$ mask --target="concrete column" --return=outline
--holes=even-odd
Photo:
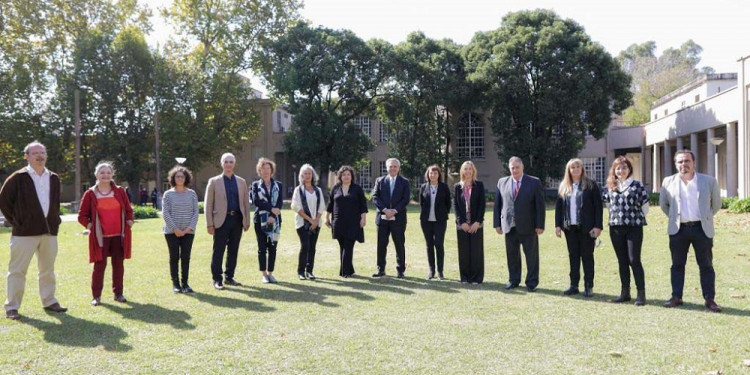
[[[695,155],[696,163],[701,164],[697,162],[702,159],[700,159],[699,148],[699,140],[698,133],[691,133],[690,136],[690,148],[694,155]],[[697,169],[699,167],[696,167],[696,171]]]
[[[659,164],[660,164],[659,149],[660,148],[658,143],[654,143],[652,147],[653,154],[652,159],[652,176],[653,181],[652,188],[652,192],[659,192],[660,190],[662,180],[660,175],[660,171]]]
[[[676,150],[679,151],[684,149],[683,140],[683,138],[681,137],[677,137],[676,140]]]
[[[731,122],[726,125],[727,136],[726,139],[726,149],[727,171],[726,175],[727,179],[726,184],[727,196],[732,197],[737,196],[738,178],[738,171],[737,164],[738,158],[736,129],[737,131],[737,122]]]
[[[711,143],[711,139],[715,137],[715,132],[713,128],[707,129],[707,140],[706,144],[707,144],[706,150],[707,156],[706,174],[711,176],[716,177],[715,163],[716,153],[716,147]]]
[[[662,172],[663,170],[662,176],[667,177],[665,176],[669,176],[673,173],[672,168],[673,163],[672,156],[671,147],[669,143],[669,140],[665,140],[663,144],[664,149],[663,154],[663,166]]]

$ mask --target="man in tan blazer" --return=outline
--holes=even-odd
[[[234,276],[242,231],[248,231],[250,224],[249,214],[250,207],[247,183],[244,179],[234,174],[234,170],[236,159],[232,153],[224,153],[221,158],[223,173],[210,179],[207,186],[204,203],[208,234],[213,235],[213,251],[211,267],[214,288],[218,290],[224,289],[224,285],[237,286],[242,285],[234,280]],[[222,262],[225,249],[227,249],[227,256],[224,271],[222,272]]]
[[[701,285],[706,308],[714,312],[720,312],[721,308],[715,301],[715,273],[712,263],[712,251],[714,232],[713,216],[721,209],[721,198],[716,178],[695,172],[695,161],[693,153],[689,150],[680,150],[675,154],[674,161],[678,173],[663,179],[659,200],[661,209],[668,217],[669,244],[672,257],[671,278],[672,296],[663,306],[668,307],[675,307],[683,304],[682,300],[687,257],[690,245],[692,244],[699,267]]]

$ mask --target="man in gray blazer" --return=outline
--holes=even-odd
[[[248,231],[250,224],[249,214],[250,207],[247,183],[244,179],[234,174],[235,163],[236,159],[232,153],[224,153],[221,158],[223,173],[210,179],[207,186],[204,202],[204,208],[208,233],[213,235],[213,250],[211,268],[214,288],[218,290],[224,289],[224,285],[237,286],[242,285],[234,280],[234,276],[242,231]],[[225,269],[223,273],[224,279],[222,283],[222,263],[226,248],[227,254]]]
[[[538,236],[544,232],[545,220],[545,207],[542,184],[538,178],[523,174],[523,162],[518,156],[509,158],[509,169],[512,175],[498,179],[494,209],[494,226],[498,234],[505,234],[506,253],[509,272],[509,281],[505,288],[512,289],[519,286],[521,277],[521,264],[520,247],[522,246],[526,258],[527,272],[525,283],[529,292],[534,292],[539,282],[539,255]]]
[[[706,308],[714,312],[721,312],[721,308],[715,301],[715,273],[712,263],[712,251],[714,232],[713,216],[721,209],[721,198],[716,178],[695,172],[695,155],[689,150],[680,150],[673,156],[678,173],[663,179],[659,200],[661,209],[668,217],[668,225],[669,243],[672,260],[671,273],[672,297],[663,305],[670,308],[682,305],[686,261],[690,245],[694,248],[696,260],[699,266],[701,285]]]

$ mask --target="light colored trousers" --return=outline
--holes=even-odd
[[[25,290],[26,274],[33,256],[37,254],[39,291],[42,304],[45,308],[59,301],[55,298],[56,280],[54,269],[54,265],[58,250],[57,236],[49,235],[41,235],[37,236],[10,236],[10,258],[7,279],[7,298],[4,304],[5,310],[18,310],[21,304]]]

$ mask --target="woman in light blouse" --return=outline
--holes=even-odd
[[[611,302],[619,303],[631,301],[630,286],[630,270],[632,270],[637,290],[635,305],[642,306],[646,304],[645,289],[645,275],[641,260],[641,249],[643,238],[643,226],[647,225],[646,216],[649,209],[649,197],[648,192],[642,183],[632,178],[633,169],[630,161],[623,156],[619,156],[614,161],[610,169],[606,188],[603,193],[603,199],[609,210],[610,237],[618,260],[621,283],[621,295]]]
[[[123,303],[128,302],[123,294],[124,259],[131,259],[131,228],[134,223],[133,211],[130,202],[124,189],[116,184],[113,179],[115,172],[112,163],[103,161],[97,164],[95,168],[96,184],[85,192],[82,198],[78,216],[78,222],[89,230],[89,262],[94,264],[91,286],[93,296],[91,306],[100,306],[104,275],[107,265],[107,258],[111,258],[112,268],[112,285],[115,301]]]
[[[168,180],[172,188],[164,193],[162,200],[162,211],[165,224],[164,232],[169,251],[170,274],[173,286],[173,292],[193,293],[192,288],[188,285],[190,257],[199,214],[198,199],[196,192],[189,188],[192,178],[192,172],[183,166],[177,165],[168,172]],[[177,268],[181,268],[182,276],[180,280]]]
[[[291,208],[295,213],[295,224],[297,233],[300,240],[300,248],[297,271],[300,280],[310,279],[315,281],[316,277],[313,273],[317,242],[320,230],[320,222],[322,214],[326,211],[326,207],[322,191],[317,185],[318,181],[318,175],[314,169],[310,164],[304,164],[300,169],[298,178],[299,182],[299,186],[294,189],[291,206]]]
[[[461,283],[481,284],[483,282],[484,270],[483,225],[486,201],[485,190],[482,182],[476,180],[477,172],[476,168],[471,161],[465,161],[460,168],[460,175],[461,181],[455,184],[453,202],[456,217],[458,252],[458,258]]]
[[[555,233],[558,238],[564,232],[569,255],[570,273],[570,286],[562,294],[567,295],[579,294],[580,268],[583,263],[584,277],[584,297],[593,297],[594,275],[595,270],[594,253],[596,239],[600,234],[603,226],[602,221],[603,210],[602,206],[601,191],[596,182],[586,176],[582,160],[576,158],[569,160],[566,166],[563,180],[559,186],[555,212]]]
[[[448,214],[450,211],[452,203],[449,186],[442,181],[442,174],[440,168],[436,165],[430,165],[425,172],[425,178],[426,182],[420,187],[419,198],[421,208],[420,219],[421,228],[426,242],[428,261],[430,270],[427,276],[428,280],[432,279],[437,275],[438,280],[444,280],[444,241],[447,224]]]

